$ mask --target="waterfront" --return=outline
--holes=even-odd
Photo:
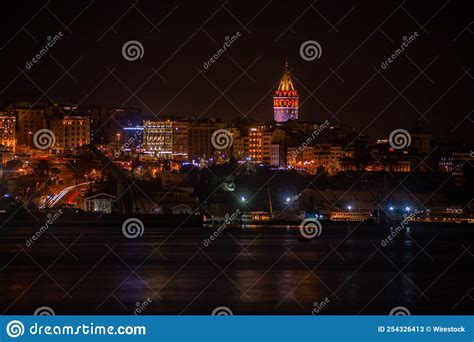
[[[474,230],[472,225],[440,224],[414,224],[401,232],[384,248],[380,242],[391,232],[387,227],[341,223],[330,227],[324,227],[321,235],[310,242],[301,241],[298,227],[228,227],[207,247],[202,243],[215,230],[208,228],[182,228],[178,230],[146,227],[142,238],[125,239],[120,228],[62,227],[54,226],[28,248],[24,242],[40,227],[24,228],[1,228],[0,233],[0,309],[3,314],[32,314],[37,307],[48,306],[58,314],[132,314],[145,303],[142,314],[210,314],[215,307],[226,306],[235,314],[295,314],[310,315],[318,307],[318,314],[388,314],[393,307],[403,306],[413,314],[472,314],[472,271]]]

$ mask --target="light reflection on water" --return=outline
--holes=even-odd
[[[0,253],[3,265],[12,260],[0,274],[1,311],[8,313],[29,313],[40,305],[50,306],[59,314],[131,314],[136,307],[136,303],[151,297],[152,301],[144,314],[208,314],[214,307],[226,305],[236,314],[310,314],[314,303],[327,297],[330,301],[324,309],[324,314],[386,314],[394,306],[407,306],[414,313],[465,313],[473,310],[469,303],[460,303],[453,312],[451,307],[474,285],[469,281],[470,255],[460,257],[449,271],[438,277],[463,250],[459,244],[472,244],[473,232],[465,230],[411,227],[410,237],[403,231],[386,247],[381,247],[379,242],[391,232],[388,227],[360,227],[348,237],[349,225],[338,227],[325,227],[321,236],[311,242],[299,242],[298,228],[294,226],[229,228],[207,247],[203,247],[202,241],[213,230],[200,228],[182,230],[171,236],[168,231],[147,231],[143,239],[130,241],[113,232],[74,228],[67,231],[63,229],[57,235],[66,246],[80,234],[85,234],[69,251],[79,260],[64,252],[64,248],[50,236],[45,236],[27,251],[44,270],[50,266],[46,274],[25,255],[14,256],[18,251],[14,239],[21,240],[31,232],[18,230],[8,239],[0,239]],[[428,243],[426,254],[420,250]],[[427,289],[426,298],[420,294]]]

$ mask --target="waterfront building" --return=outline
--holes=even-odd
[[[92,196],[90,196],[84,199],[84,209],[86,212],[105,213],[110,214],[113,208],[113,204],[116,198],[109,194],[104,193],[100,193]]]

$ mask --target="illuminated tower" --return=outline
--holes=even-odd
[[[279,85],[273,96],[274,120],[279,123],[288,121],[289,120],[298,120],[299,97],[297,92],[294,87],[288,68],[288,64],[286,62],[285,65],[284,72]]]

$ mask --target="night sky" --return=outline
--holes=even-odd
[[[413,128],[417,122],[430,131],[446,140],[462,139],[473,143],[474,104],[473,95],[474,70],[472,70],[474,33],[473,15],[467,0],[399,1],[267,1],[89,1],[16,1],[2,2],[2,29],[0,35],[0,103],[23,99],[37,101],[41,96],[55,102],[75,101],[84,104],[142,107],[145,114],[222,117],[226,121],[246,115],[254,119],[269,120],[273,119],[272,94],[281,76],[286,56],[300,97],[300,119],[345,124],[372,136],[385,137],[396,128]],[[144,47],[144,57],[132,63],[122,57],[122,45],[129,40],[138,40]],[[322,57],[313,61],[305,61],[300,57],[299,46],[307,40],[316,40],[322,47]],[[26,65],[46,43],[48,36],[53,36],[60,31],[65,35],[29,70]],[[419,35],[394,62],[384,69],[380,66],[401,44],[403,38],[417,31]],[[240,32],[241,36],[220,58],[207,69],[203,66],[225,42],[225,37]]]

